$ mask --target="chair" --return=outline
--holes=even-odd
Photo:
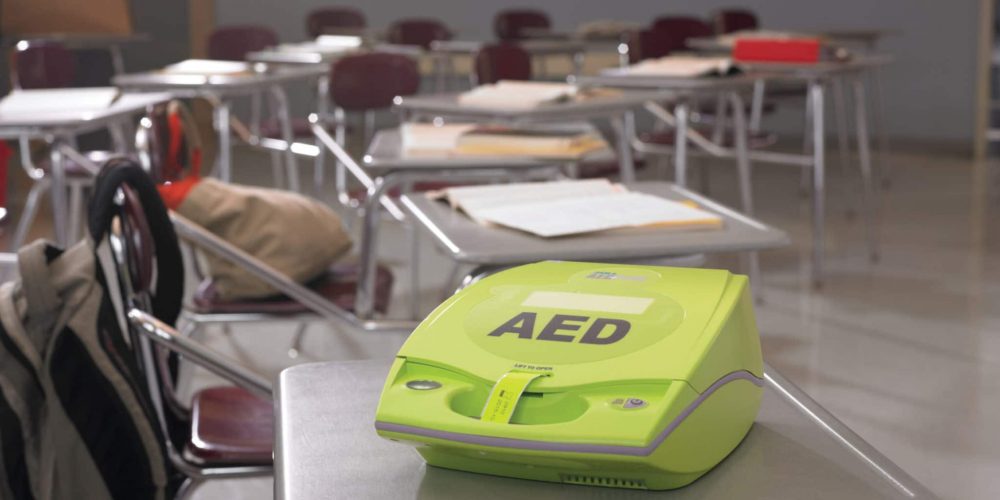
[[[668,54],[674,51],[682,51],[687,49],[687,41],[692,38],[705,37],[709,37],[713,35],[714,31],[711,25],[707,22],[698,18],[687,16],[662,16],[655,19],[651,26],[651,30],[663,32],[666,35],[665,40],[667,44],[666,50]]]
[[[15,46],[10,53],[11,63],[11,86],[16,89],[31,89],[64,88],[72,86],[76,79],[76,58],[72,52],[59,44],[25,42]],[[43,151],[32,151],[32,141],[21,138],[19,144],[22,166],[33,183],[19,217],[18,225],[11,240],[11,249],[16,250],[24,243],[38,210],[42,195],[50,188],[49,172],[51,163],[50,157]],[[62,163],[66,176],[66,184],[70,194],[69,207],[70,220],[69,235],[73,240],[78,236],[80,219],[84,212],[84,192],[92,183],[92,173],[73,158],[63,158]],[[114,155],[109,151],[90,151],[85,154],[89,161],[99,164]],[[125,149],[123,131],[115,125],[108,128],[119,150]]]
[[[734,9],[724,9],[716,11],[712,16],[712,22],[716,34],[723,34],[746,30],[755,30],[759,28],[759,23],[756,14],[752,11],[744,9]]]
[[[150,405],[162,433],[167,458],[172,469],[183,474],[184,480],[177,490],[175,498],[188,498],[206,479],[263,476],[272,474],[273,414],[270,383],[252,372],[179,335],[175,330],[150,314],[154,280],[163,280],[168,272],[160,259],[160,252],[171,252],[179,256],[178,249],[165,248],[154,239],[139,194],[128,184],[118,187],[117,209],[112,215],[120,223],[112,225],[108,236],[118,282],[108,282],[109,292],[120,294],[130,328],[128,332],[139,368],[137,375],[145,379],[132,382],[146,385],[150,398]],[[179,354],[232,382],[238,386],[214,387],[197,392],[189,404],[175,399],[170,363],[171,353]],[[104,168],[137,168],[131,161],[120,164],[110,163]],[[170,273],[184,274],[182,269],[170,269]]]
[[[332,120],[335,126],[335,137],[338,144],[345,145],[348,120],[348,113],[360,113],[364,116],[363,143],[367,142],[373,134],[375,112],[391,108],[396,97],[416,94],[419,90],[420,78],[417,63],[411,58],[400,54],[373,52],[345,56],[330,65],[329,98],[334,107]],[[337,161],[335,181],[339,200],[346,206],[355,206],[347,186],[347,179],[343,164]]]
[[[494,31],[500,41],[513,41],[531,38],[532,31],[543,31],[551,28],[551,22],[549,17],[545,12],[534,9],[511,9],[498,12],[494,18]]]
[[[315,38],[323,34],[330,33],[357,31],[363,30],[367,25],[364,14],[359,10],[352,7],[339,6],[323,8],[314,10],[309,13],[306,20],[306,33],[311,38]]]
[[[264,26],[252,25],[243,25],[239,26],[228,26],[215,29],[209,36],[207,44],[207,51],[209,59],[245,61],[247,53],[272,47],[278,44],[278,35],[272,30]]]
[[[190,303],[186,304],[180,320],[185,337],[199,338],[203,325],[258,321],[293,321],[299,323],[291,354],[296,356],[308,320],[315,319],[319,315],[335,321],[350,321],[349,314],[353,307],[358,270],[355,265],[338,263],[329,272],[302,286],[287,279],[275,278],[276,272],[257,260],[179,216],[174,214],[174,222],[183,238],[195,249],[212,253],[237,262],[265,281],[279,279],[279,284],[270,283],[284,293],[269,298],[233,301],[220,299],[210,276],[198,264],[198,259],[192,256],[192,270],[199,283]],[[196,126],[183,104],[174,101],[141,123],[136,142],[140,152],[140,163],[157,183],[178,183],[199,175],[200,151]],[[383,267],[379,271],[376,304],[377,311],[384,313],[388,309],[393,278],[388,269]]]
[[[475,56],[475,68],[476,84],[490,84],[502,80],[532,80],[532,69],[531,58],[527,51],[513,43],[500,43],[483,46]]]
[[[650,28],[636,31],[629,33],[625,38],[625,45],[627,49],[627,58],[622,58],[621,63],[623,66],[631,64],[635,64],[646,59],[653,59],[663,57],[669,54],[672,49],[671,38],[669,34],[661,30],[655,30]]]
[[[428,50],[432,42],[439,40],[448,40],[452,38],[452,34],[444,24],[435,19],[411,18],[395,21],[389,28],[387,34],[387,42],[394,44],[418,46]]]

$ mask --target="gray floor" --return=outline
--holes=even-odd
[[[763,300],[757,311],[766,356],[772,364],[933,491],[947,499],[993,499],[1000,490],[1000,434],[995,425],[1000,408],[1000,200],[1000,164],[975,165],[958,156],[898,152],[892,155],[893,183],[880,200],[882,210],[878,228],[882,252],[881,262],[870,263],[864,250],[862,220],[845,215],[859,188],[853,171],[846,177],[832,164],[828,220],[828,281],[818,292],[808,285],[809,213],[807,201],[799,195],[799,172],[785,167],[755,165],[755,190],[760,218],[791,233],[791,247],[762,254]],[[320,360],[391,356],[404,338],[400,336],[335,331],[320,323],[312,326],[305,342],[305,354],[292,361],[286,354],[293,330],[287,325],[264,324],[234,331],[230,337],[210,330],[207,342],[272,377],[290,364]],[[405,316],[411,295],[405,273],[407,250],[404,230],[389,222],[380,256],[395,268],[397,280],[392,314]],[[428,238],[422,238],[420,303],[425,313],[440,299],[441,283],[451,265],[433,249]],[[199,492],[198,498],[271,498],[270,479],[210,483]],[[733,170],[728,163],[712,162],[711,196],[733,206],[736,200]],[[269,170],[266,156],[241,153],[236,175],[244,182],[263,182]],[[739,269],[734,255],[710,258],[709,266]],[[199,386],[214,383],[209,376],[198,376]],[[657,176],[654,168],[643,175]]]

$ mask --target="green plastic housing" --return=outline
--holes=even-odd
[[[747,277],[720,270],[549,261],[517,267],[481,280],[445,301],[416,328],[399,352],[387,378],[376,414],[376,430],[381,436],[413,445],[430,465],[473,472],[565,483],[658,490],[688,485],[724,459],[743,439],[757,415],[762,393],[762,359]],[[537,373],[518,398],[508,423],[480,419],[495,383],[510,370]]]

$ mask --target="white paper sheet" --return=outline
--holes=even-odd
[[[708,227],[720,225],[721,220],[717,215],[681,203],[642,193],[627,192],[568,198],[503,206],[479,210],[477,216],[486,221],[532,233],[544,237],[557,237],[613,229],[654,225],[681,227]]]
[[[691,78],[716,74],[724,74],[728,72],[733,64],[729,57],[702,57],[680,56],[668,56],[662,58],[646,60],[625,69],[621,73],[633,75],[664,76],[668,77]]]
[[[401,138],[403,152],[439,152],[443,154],[455,150],[461,135],[477,126],[475,124],[445,124],[437,125],[430,123],[403,123],[401,127]]]
[[[40,114],[50,115],[57,113],[67,113],[96,111],[108,108],[119,95],[119,89],[112,87],[95,87],[93,88],[48,89],[14,90],[0,101],[0,116],[18,116]]]
[[[315,41],[316,45],[331,48],[359,48],[362,44],[362,37],[350,35],[319,35]]]
[[[448,200],[456,207],[462,210],[473,219],[483,223],[485,219],[480,215],[483,211],[544,201],[548,200],[589,197],[624,192],[625,188],[606,179],[592,179],[568,181],[513,183],[490,185],[463,186],[445,189]]]
[[[459,95],[458,101],[460,105],[465,106],[482,108],[521,109],[532,109],[541,105],[554,102],[573,97],[577,91],[577,87],[571,84],[548,82],[536,82],[503,80],[493,84],[483,85]]]
[[[188,59],[165,67],[164,72],[176,74],[217,75],[234,74],[251,71],[249,63],[238,61],[209,60],[205,59]]]

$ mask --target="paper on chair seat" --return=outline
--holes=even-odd
[[[727,57],[702,57],[680,56],[669,56],[661,58],[646,60],[624,69],[622,73],[632,75],[665,76],[670,77],[689,78],[714,75],[724,75],[729,72],[732,67],[732,60]]]
[[[94,111],[108,108],[115,100],[119,94],[119,89],[112,87],[95,87],[93,88],[48,89],[14,90],[0,101],[0,115],[4,116],[29,115]]]
[[[502,80],[494,84],[482,85],[460,95],[458,101],[460,105],[472,107],[514,109],[531,109],[543,104],[563,101],[573,98],[577,92],[577,87],[571,84],[548,82]]]
[[[163,71],[167,73],[176,74],[217,75],[236,74],[250,72],[252,67],[247,63],[239,61],[210,60],[204,59],[188,59],[177,63],[166,66]]]
[[[681,203],[642,193],[626,192],[596,196],[567,198],[480,210],[478,214],[483,220],[546,237],[555,237],[621,228],[646,226],[691,228],[702,227],[717,227],[721,225],[721,218],[708,212]]]

